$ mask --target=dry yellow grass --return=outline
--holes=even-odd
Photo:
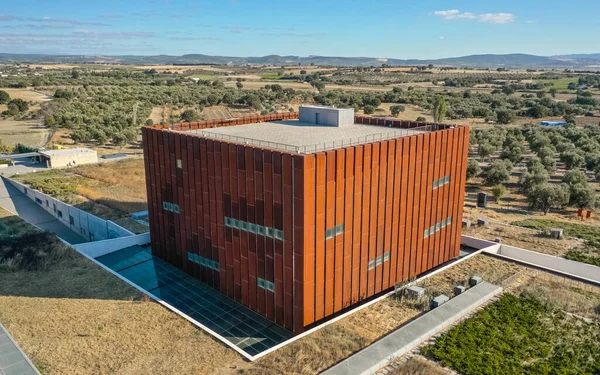
[[[152,110],[151,114],[149,118],[155,123],[153,124],[158,124],[166,120],[165,112],[168,110],[166,106],[156,106],[152,108]]]
[[[529,280],[512,291],[517,294],[525,292],[535,295],[545,300],[567,312],[588,318],[596,319],[600,321],[600,288],[560,276],[533,270],[529,271],[530,276]]]
[[[545,235],[532,230],[513,226],[492,223],[483,227],[471,226],[473,227],[463,229],[463,234],[492,241],[497,238],[501,239],[503,244],[509,245],[539,252],[551,255],[560,256],[564,255],[569,249],[581,248],[583,243],[573,239],[567,238],[560,240],[552,239]]]
[[[422,357],[415,356],[411,358],[405,362],[400,364],[398,368],[387,374],[391,375],[445,375],[450,373],[448,371],[437,364]]]
[[[2,90],[7,92],[11,99],[19,98],[26,101],[35,102],[44,102],[52,99],[45,94],[34,91],[31,89],[19,89],[3,88]]]
[[[18,120],[8,119],[4,120],[0,118],[0,139],[3,144],[12,145],[19,143],[34,147],[40,147],[45,145],[49,135],[49,131],[45,126],[41,125],[39,120]]]

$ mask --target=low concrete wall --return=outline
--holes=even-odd
[[[487,252],[499,251],[500,246],[498,243],[477,238],[463,235],[461,237],[461,244],[478,250],[483,249]]]
[[[63,202],[39,191],[32,189],[25,185],[6,177],[2,177],[22,192],[29,198],[73,231],[89,241],[97,241],[135,235],[132,232],[116,224],[109,220],[105,220]]]
[[[501,245],[499,250],[495,252],[486,250],[486,251],[500,257],[506,258],[552,271],[595,283],[600,284],[600,267],[595,266],[562,258],[533,251],[523,249],[507,245]]]
[[[72,245],[78,251],[90,257],[95,258],[132,246],[139,245],[145,245],[150,243],[150,233],[146,233],[124,237],[105,240]]]

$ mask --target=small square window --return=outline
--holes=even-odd
[[[57,211],[58,217],[61,218],[63,217],[62,211],[58,210]]]
[[[266,235],[271,238],[275,237],[274,236],[274,229],[269,227],[267,227],[266,231]]]
[[[69,214],[69,219],[70,225],[75,225],[74,221],[74,217],[70,215]]]
[[[279,230],[275,230],[275,238],[279,240],[283,240],[283,231]]]
[[[449,183],[450,181],[450,176],[449,175],[445,177],[445,183]]]
[[[177,159],[176,166],[177,164],[177,168],[182,169],[182,161],[181,159]]]
[[[256,229],[256,224],[249,223],[247,226],[248,227],[248,231],[251,233],[256,233],[257,227]]]
[[[258,225],[257,228],[257,233],[260,235],[265,236],[266,234],[266,228],[263,226]]]
[[[425,229],[424,232],[424,238],[427,238],[429,235],[429,229]]]
[[[446,220],[448,220],[448,224],[451,224],[452,220],[452,217],[450,217]]]

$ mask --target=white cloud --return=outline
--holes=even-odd
[[[479,16],[478,19],[479,21],[484,22],[500,24],[505,24],[510,23],[514,21],[515,17],[513,14],[507,13],[497,13],[495,14],[491,13],[487,13]]]
[[[461,12],[455,9],[448,10],[436,11],[433,14],[448,20],[463,19],[472,20],[476,20],[480,22],[500,24],[505,24],[513,22],[516,18],[513,14],[509,13],[493,13],[477,14],[469,12]]]
[[[446,38],[444,36],[440,36],[439,39],[439,40],[443,40]]]
[[[529,24],[534,24],[538,22],[535,20],[529,20],[525,22]]]

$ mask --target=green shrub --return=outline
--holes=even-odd
[[[575,251],[571,250],[565,254],[565,258],[571,260],[575,261],[589,264],[600,267],[600,257],[595,256],[591,255],[588,255],[579,251]]]

